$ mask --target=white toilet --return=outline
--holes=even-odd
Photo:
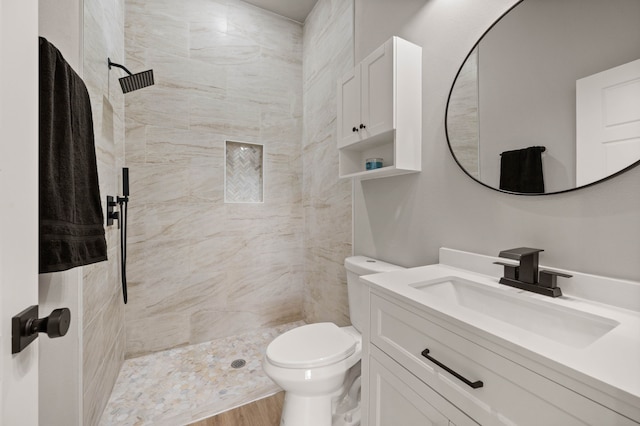
[[[365,287],[359,280],[358,276],[401,269],[401,267],[362,256],[355,256],[345,259],[350,317],[353,326],[339,327],[332,323],[320,323],[305,325],[286,332],[273,340],[267,348],[263,363],[263,369],[272,380],[285,390],[285,399],[281,421],[281,425],[294,426],[326,426],[335,425],[354,426],[359,425],[360,414],[359,409],[361,342],[360,330],[364,321],[362,310],[362,306],[365,295]]]

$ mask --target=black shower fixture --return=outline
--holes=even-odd
[[[107,211],[106,222],[107,226],[111,226],[117,219],[120,232],[121,266],[121,275],[123,299],[126,305],[128,299],[127,292],[126,264],[127,256],[127,223],[129,195],[129,168],[123,168],[122,171],[123,197],[117,196],[114,200],[114,196],[107,196]],[[119,211],[114,211],[118,205]]]
[[[120,78],[119,80],[123,93],[127,93],[136,90],[149,86],[154,85],[154,81],[153,70],[149,70],[134,74],[133,74],[124,66],[110,61],[110,58],[108,58],[108,65],[110,70],[112,66],[114,66],[122,69],[130,75]]]

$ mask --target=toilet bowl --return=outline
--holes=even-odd
[[[291,330],[274,339],[267,348],[263,363],[263,369],[268,376],[285,391],[285,398],[280,425],[297,426],[322,426],[339,425],[357,426],[359,422],[359,401],[354,401],[359,394],[360,372],[360,363],[362,347],[360,327],[363,321],[361,307],[365,289],[358,279],[360,275],[389,271],[404,268],[362,256],[356,256],[345,259],[349,300],[350,316],[353,326],[341,327],[329,322],[305,325]]]

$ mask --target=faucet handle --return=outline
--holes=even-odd
[[[500,250],[499,257],[515,260],[520,260],[524,257],[528,256],[537,255],[537,253],[544,251],[543,249],[539,249],[524,247],[515,248],[501,251]]]
[[[519,281],[525,282],[531,284],[538,284],[538,264],[539,252],[543,251],[545,250],[525,247],[521,247],[507,250],[504,250],[499,253],[499,256],[505,258],[520,261],[518,276]]]
[[[569,278],[573,276],[565,273],[546,270],[541,270],[539,274],[539,285],[549,288],[557,288],[557,277]]]
[[[519,266],[520,265],[497,261],[492,263],[499,265],[500,265],[504,267],[504,277],[509,279],[518,280],[519,276]]]

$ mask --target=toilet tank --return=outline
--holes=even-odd
[[[359,276],[404,269],[406,268],[363,256],[353,256],[345,259],[345,266],[347,274],[348,299],[350,319],[354,328],[361,332],[362,325],[364,321],[362,305],[366,299],[366,286],[359,281]]]

